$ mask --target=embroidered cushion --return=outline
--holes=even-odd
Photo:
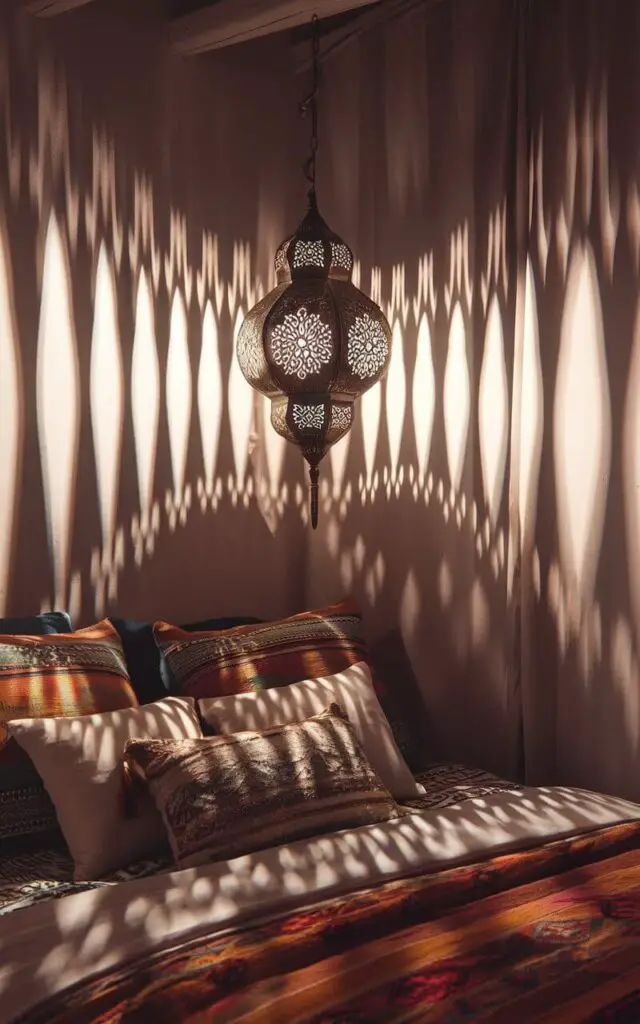
[[[43,787],[42,781],[28,756],[12,741],[8,741],[6,723],[12,719],[78,715],[136,706],[137,701],[130,684],[121,643],[115,629],[105,620],[92,627],[60,635],[20,636],[0,635],[0,840],[22,837],[36,833],[59,835],[55,811]]]
[[[276,726],[260,732],[244,732],[222,737],[207,737],[196,741],[130,740],[126,747],[127,764],[144,779],[162,815],[176,863],[183,867],[229,858],[314,835],[383,821],[399,816],[400,810],[367,760],[343,711],[335,704],[321,714],[298,723]]]
[[[133,737],[181,740],[203,736],[192,699],[168,697],[153,704],[76,717],[15,720],[9,724],[11,734],[32,759],[54,804],[62,832],[74,861],[74,881],[87,881],[102,877],[145,857],[152,856],[166,848],[166,835],[161,817],[150,799],[138,802],[135,815],[130,813],[125,793],[124,752],[126,742]]]
[[[170,690],[170,679],[160,651],[154,640],[153,623],[117,618],[109,619],[119,633],[124,650],[131,682],[139,702],[143,704],[165,697]],[[251,617],[229,617],[207,620],[182,626],[179,628],[187,632],[200,631],[216,631],[259,622],[259,620]]]
[[[167,663],[174,691],[198,698],[220,696],[283,685],[334,674],[358,662],[367,661],[368,652],[364,639],[361,617],[356,606],[350,600],[319,610],[301,613],[282,620],[216,632],[203,631],[190,633],[161,621],[153,625],[156,641]]]
[[[396,799],[409,799],[418,797],[421,792],[397,746],[391,729],[374,691],[370,671],[366,664],[362,662],[333,675],[307,680],[281,687],[214,698],[204,698],[199,701],[199,709],[203,718],[215,732],[227,734],[247,730],[263,730],[272,726],[301,721],[321,711],[334,702],[340,705],[346,712],[357,739],[370,763],[386,787]]]

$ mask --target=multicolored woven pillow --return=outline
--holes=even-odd
[[[337,830],[382,822],[399,816],[400,809],[367,760],[346,714],[334,703],[327,710],[304,721],[275,726],[260,732],[241,732],[226,736],[174,741],[161,739],[130,739],[125,748],[126,766],[145,780],[163,818],[176,863],[183,867],[235,857],[246,853]]]
[[[140,704],[154,702],[167,696],[171,684],[166,678],[166,666],[154,638],[153,623],[112,617],[109,620],[117,630],[122,642],[132,685]],[[260,622],[257,618],[236,616],[210,619],[191,624],[180,625],[180,629],[189,632],[216,631]]]
[[[359,662],[369,661],[360,613],[354,602],[346,600],[319,610],[305,612],[277,621],[214,632],[209,631],[189,632],[164,622],[155,622],[154,634],[169,671],[173,691],[194,698],[215,697],[284,685],[335,674]]]
[[[14,719],[75,716],[136,707],[138,703],[129,681],[123,650],[117,630],[105,619],[96,625],[67,634],[31,636],[0,635],[0,840],[42,834],[60,835],[54,808],[31,761],[12,739],[7,741],[6,722]]]

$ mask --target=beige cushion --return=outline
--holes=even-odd
[[[55,807],[57,818],[75,864],[74,878],[78,881],[98,878],[165,848],[167,841],[162,820],[150,798],[136,804],[136,813],[128,817],[125,799],[123,756],[125,744],[132,737],[160,737],[178,740],[202,736],[193,698],[169,697],[153,704],[100,714],[60,718],[20,719],[9,723],[10,733],[31,758]]]
[[[144,778],[162,814],[176,862],[182,867],[197,865],[210,860],[221,860],[313,835],[384,821],[398,816],[400,810],[368,762],[347,719],[336,704],[322,713],[303,722],[271,727],[263,732],[246,732],[225,736],[182,741],[132,740],[125,747],[129,766]]]
[[[370,670],[365,663],[361,662],[334,675],[304,681],[280,687],[216,698],[203,698],[198,702],[201,716],[216,732],[226,734],[247,730],[263,730],[272,726],[299,721],[319,713],[334,701],[345,710],[368,760],[386,787],[396,799],[416,798],[422,793],[395,742],[391,728],[374,691]]]

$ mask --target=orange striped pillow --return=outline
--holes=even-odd
[[[165,622],[154,623],[154,636],[168,667],[172,691],[197,698],[215,697],[284,685],[335,674],[359,662],[369,661],[369,653],[364,639],[362,621],[357,605],[349,599],[318,610],[300,613],[278,621],[236,627],[222,631],[188,632]]]
[[[55,812],[32,762],[13,740],[7,740],[6,722],[13,719],[73,716],[103,712],[139,706],[129,679],[123,648],[118,633],[107,619],[95,625],[72,633],[37,636],[0,635],[0,839],[57,831]]]

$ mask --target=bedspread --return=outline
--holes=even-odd
[[[157,857],[130,865],[104,879],[81,883],[73,881],[73,861],[61,840],[50,848],[0,855],[0,917],[16,911],[22,911],[41,901],[59,899],[71,894],[94,890],[167,870],[172,866],[169,857]],[[460,765],[438,763],[428,767],[416,777],[423,787],[423,795],[408,802],[407,806],[417,810],[443,808],[466,801],[505,792],[518,792],[521,787],[482,770]]]
[[[640,822],[635,821],[549,842],[524,852],[499,855],[475,864],[411,877],[335,899],[212,939],[201,937],[172,950],[136,958],[56,996],[22,1018],[23,1024],[100,1024],[198,1022],[358,1024],[375,1021],[478,1022],[508,1024],[533,1022],[640,1021]]]

